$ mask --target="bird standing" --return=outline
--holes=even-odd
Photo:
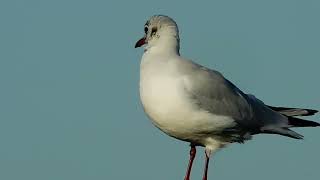
[[[189,163],[185,177],[185,180],[189,180],[193,161],[196,154],[196,146],[204,146],[206,156],[203,180],[207,180],[208,167],[210,155],[229,144],[235,142],[242,143],[247,140],[251,139],[252,135],[263,133],[268,134],[277,134],[301,140],[303,136],[291,130],[292,127],[312,127],[319,126],[320,124],[316,122],[300,119],[294,116],[307,116],[315,114],[317,110],[294,108],[289,108],[268,106],[251,94],[245,94],[220,73],[197,64],[180,56],[179,52],[180,44],[178,27],[174,20],[167,16],[161,15],[155,15],[150,18],[144,26],[145,36],[136,43],[135,47],[140,47],[145,44],[145,50],[141,60],[140,73],[140,97],[145,112],[155,126],[170,136],[190,143],[190,158]]]

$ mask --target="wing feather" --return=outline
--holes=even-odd
[[[239,125],[248,126],[257,126],[257,122],[254,121],[254,115],[253,110],[250,104],[247,100],[246,95],[228,80],[224,78],[222,74],[216,71],[208,69],[204,67],[200,66],[200,68],[196,68],[185,76],[185,87],[190,96],[193,100],[198,106],[200,108],[209,112],[217,115],[221,115],[230,117],[236,121]]]

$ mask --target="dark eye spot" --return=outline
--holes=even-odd
[[[148,27],[145,27],[144,30],[147,35],[148,29]]]
[[[156,34],[157,30],[156,26],[155,28],[154,26],[151,31],[152,36],[153,35]]]

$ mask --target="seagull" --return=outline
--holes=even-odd
[[[318,112],[317,110],[297,108],[293,108],[270,106],[265,104],[253,95],[244,93],[219,72],[200,65],[181,56],[179,52],[180,46],[179,31],[176,22],[170,17],[163,15],[154,15],[144,25],[144,36],[135,44],[135,48],[140,47],[144,45],[144,52],[141,60],[140,69],[140,98],[145,112],[153,124],[162,131],[172,137],[190,143],[190,157],[186,173],[184,180],[189,180],[193,162],[196,155],[196,146],[202,146],[205,150],[205,163],[203,175],[203,180],[207,180],[209,159],[214,153],[232,143],[242,143],[251,139],[253,135],[260,134],[275,134],[285,136],[296,139],[301,139],[304,137],[289,128],[298,127],[313,127],[320,126],[319,123],[298,118],[297,116],[308,116],[313,115]]]

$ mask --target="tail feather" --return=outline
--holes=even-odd
[[[303,139],[304,136],[298,133],[287,128],[283,128],[277,127],[279,128],[271,127],[265,127],[261,129],[262,132],[268,134],[277,134],[285,136],[296,139]]]
[[[315,127],[320,126],[320,123],[308,120],[301,119],[293,116],[310,116],[315,114],[319,111],[311,109],[293,108],[281,107],[267,106],[271,109],[287,117],[289,127],[264,127],[261,129],[263,133],[278,134],[289,137],[297,139],[303,139],[303,136],[288,128],[299,127]]]

